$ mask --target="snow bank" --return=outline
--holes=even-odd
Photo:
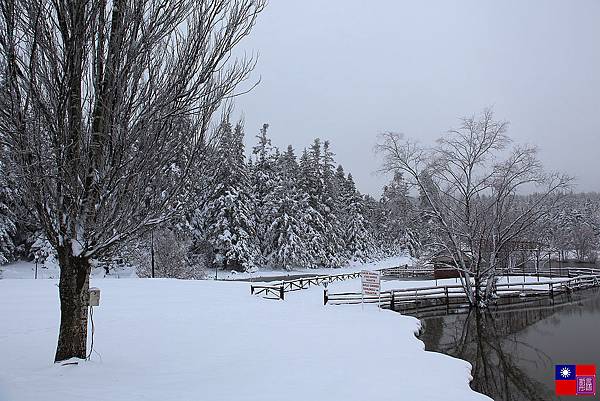
[[[47,401],[92,400],[130,401],[139,400],[255,400],[259,401],[310,400],[344,401],[393,400],[483,400],[488,398],[469,389],[470,366],[467,362],[443,355],[424,351],[423,343],[413,336],[419,325],[418,320],[388,311],[378,311],[374,306],[350,307],[322,306],[322,289],[314,288],[288,295],[286,301],[272,301],[250,296],[248,283],[231,282],[130,279],[116,280],[94,279],[92,285],[102,288],[101,303],[94,311],[96,330],[93,360],[74,366],[60,366],[51,363],[57,336],[59,316],[56,280],[0,280],[0,401],[43,400]]]

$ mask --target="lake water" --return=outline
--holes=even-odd
[[[423,329],[420,338],[425,344],[426,349],[447,354],[469,361],[472,365],[472,388],[491,397],[497,401],[514,401],[555,400],[561,398],[554,396],[554,364],[594,364],[600,368],[600,289],[590,289],[550,299],[543,299],[527,305],[514,305],[515,310],[505,311],[470,312],[463,314],[451,314],[439,317],[422,318]],[[587,400],[600,399],[598,392],[596,397],[583,397]]]

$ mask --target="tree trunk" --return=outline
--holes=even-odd
[[[55,362],[59,362],[73,357],[86,359],[87,341],[88,311],[90,264],[86,258],[73,256],[70,248],[64,247],[58,250],[58,254],[60,269],[60,277],[59,288],[61,312],[61,318],[57,349],[55,356]]]
[[[459,272],[459,276],[461,281],[461,285],[462,285],[468,300],[470,306],[476,305],[475,304],[475,302],[473,294],[472,286],[470,280],[470,274],[467,272],[464,264],[462,264],[462,268]]]

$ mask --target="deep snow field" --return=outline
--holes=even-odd
[[[297,401],[440,400],[486,400],[490,399],[469,389],[470,366],[467,362],[440,354],[424,351],[423,343],[413,335],[420,327],[417,319],[388,311],[380,311],[373,305],[322,306],[322,287],[286,294],[286,301],[266,300],[250,295],[250,283],[229,281],[191,281],[164,279],[111,279],[93,278],[91,285],[101,288],[101,303],[94,310],[95,336],[92,360],[69,366],[53,364],[59,321],[57,280],[0,279],[0,401],[41,400],[45,401],[96,400],[126,401],[143,400],[218,400]]]

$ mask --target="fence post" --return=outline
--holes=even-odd
[[[539,260],[540,256],[539,245],[536,251],[536,261],[535,266],[537,278],[538,283],[539,281]]]
[[[325,306],[328,302],[328,290],[326,289],[324,289],[324,304]]]
[[[284,300],[284,295],[285,293],[283,283],[280,287],[280,299],[283,300]]]
[[[251,295],[255,294],[254,293],[254,287],[255,286],[251,285]]]
[[[392,289],[390,292],[391,294],[390,309],[394,311],[395,309],[395,307],[394,292]]]
[[[446,299],[446,305],[449,305],[449,300],[448,287],[446,286],[444,286],[445,295]]]

